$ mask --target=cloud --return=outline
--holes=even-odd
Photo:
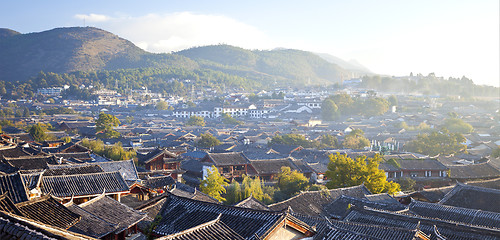
[[[126,17],[106,18],[107,21],[99,23],[95,26],[111,32],[131,41],[138,46],[148,51],[157,53],[177,51],[196,46],[202,46],[223,43],[251,49],[265,49],[275,47],[268,36],[253,26],[246,24],[225,16],[215,15],[197,14],[189,12],[179,12],[170,14],[150,14],[138,17]],[[91,14],[81,16],[93,16]]]
[[[90,22],[104,22],[109,20],[111,18],[105,15],[95,14],[91,13],[93,14],[87,14],[89,15],[83,14],[77,14],[74,16],[76,19],[83,20]]]

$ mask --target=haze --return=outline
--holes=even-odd
[[[426,74],[433,72],[438,76],[451,77],[467,76],[477,84],[500,86],[499,34],[500,25],[499,0],[463,1],[361,1],[250,1],[246,2],[224,1],[149,1],[142,3],[135,1],[92,1],[9,1],[4,3],[0,13],[0,27],[13,29],[22,33],[45,31],[56,27],[93,26],[109,31],[133,42],[140,47],[150,52],[172,52],[195,46],[224,43],[250,49],[272,49],[278,47],[291,48],[330,54],[347,60],[355,59],[375,73],[399,76],[412,72]]]

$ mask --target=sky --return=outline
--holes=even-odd
[[[218,44],[228,44],[248,49],[270,50],[276,48],[289,48],[330,54],[348,61],[354,59],[375,73],[394,76],[403,76],[420,73],[424,75],[434,72],[436,76],[460,78],[466,76],[477,84],[500,86],[500,0],[421,0],[417,1],[403,0],[312,0],[308,1],[288,0],[275,0],[232,1],[218,0],[207,1],[195,0],[153,0],[149,1],[123,0],[96,0],[74,1],[53,0],[39,1],[18,0],[3,2],[0,11],[0,28],[8,28],[23,33],[40,32],[59,27],[88,26],[96,27],[113,33],[132,42],[145,50],[158,53],[179,51],[191,47]]]

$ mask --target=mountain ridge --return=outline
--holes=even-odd
[[[316,54],[306,51],[291,49],[279,49],[267,51],[261,50],[250,50],[228,45],[214,45],[190,48],[174,53],[150,53],[138,47],[133,43],[110,32],[92,27],[68,27],[53,29],[41,32],[22,34],[10,29],[0,29],[0,70],[0,80],[14,81],[19,80],[26,80],[41,71],[59,73],[67,73],[77,71],[89,71],[146,68],[178,68],[192,71],[198,69],[209,69],[269,84],[273,82],[287,86],[294,85],[298,86],[310,84],[319,85],[337,83],[347,74],[354,71],[345,69],[320,57]]]

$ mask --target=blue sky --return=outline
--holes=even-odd
[[[59,27],[82,26],[94,26],[114,33],[133,42],[140,47],[151,52],[172,52],[195,46],[224,43],[250,49],[270,49],[281,47],[328,53],[346,60],[355,59],[376,73],[400,76],[411,72],[426,74],[433,72],[438,76],[451,77],[467,76],[477,83],[500,86],[500,39],[500,8],[498,0],[422,0],[418,1],[364,0],[343,1],[339,0],[283,1],[216,1],[163,0],[149,1],[114,0],[60,1],[20,1],[5,1],[0,10],[0,27],[13,29],[22,33],[39,32]]]

